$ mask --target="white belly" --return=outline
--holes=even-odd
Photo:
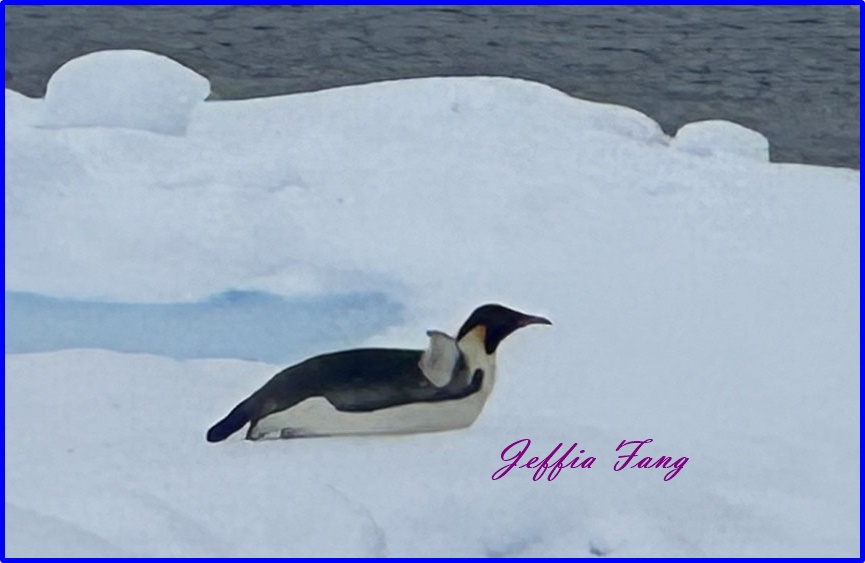
[[[472,424],[481,411],[486,397],[479,392],[463,399],[437,402],[414,403],[367,412],[343,412],[336,409],[323,397],[310,398],[287,410],[272,414],[260,420],[249,435],[252,439],[289,437],[373,434],[394,434],[441,431],[467,427]]]

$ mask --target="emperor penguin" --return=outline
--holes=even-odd
[[[547,318],[522,313],[498,304],[485,304],[476,309],[462,325],[455,338],[439,331],[427,331],[430,340],[427,350],[412,350],[377,348],[354,349],[316,356],[282,370],[209,429],[206,436],[208,442],[221,442],[249,423],[245,439],[284,438],[362,434],[397,434],[453,430],[471,425],[479,415],[492,389],[495,379],[495,353],[502,340],[519,328],[534,324],[552,324]]]

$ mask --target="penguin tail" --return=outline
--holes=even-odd
[[[246,408],[246,402],[238,405],[224,418],[212,426],[208,431],[206,437],[207,441],[213,443],[222,441],[241,429],[244,425],[251,420]]]

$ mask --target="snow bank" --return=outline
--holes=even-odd
[[[180,136],[186,131],[192,109],[209,95],[210,85],[207,79],[167,57],[139,50],[113,50],[92,53],[69,61],[56,71],[48,82],[41,122],[42,127],[60,128],[81,126],[90,127],[95,126],[129,128]]]
[[[16,266],[7,270],[7,288],[72,298],[170,302],[200,299],[231,289],[266,291],[283,295],[376,290],[433,275],[417,243],[438,238],[441,244],[463,245],[474,223],[500,221],[499,213],[521,213],[523,196],[546,197],[579,185],[580,178],[601,172],[596,165],[617,158],[612,154],[586,154],[585,148],[603,146],[602,139],[622,140],[625,146],[663,148],[665,140],[657,124],[634,110],[575,100],[546,86],[509,79],[428,79],[370,85],[305,95],[236,102],[209,102],[199,105],[185,137],[164,138],[129,129],[84,128],[49,130],[28,127],[28,108],[7,121],[7,260]],[[556,164],[556,183],[547,186],[535,167]],[[487,207],[484,201],[514,191],[511,201]],[[415,210],[423,209],[424,220],[414,220]],[[134,56],[124,68],[135,69]],[[93,75],[101,67],[87,64]]]
[[[823,556],[856,554],[859,543],[859,171],[774,164],[763,159],[758,138],[729,125],[696,125],[669,141],[651,119],[630,109],[572,99],[543,85],[502,78],[434,78],[383,83],[266,99],[199,103],[182,137],[116,127],[33,128],[44,102],[6,95],[6,289],[63,300],[181,307],[227,291],[266,292],[291,300],[373,292],[403,306],[397,325],[352,333],[350,345],[424,346],[427,328],[453,333],[476,305],[495,301],[552,319],[554,326],[522,331],[501,345],[498,384],[477,424],[463,432],[403,437],[205,444],[204,430],[281,366],[228,361],[185,361],[92,349],[6,356],[6,529],[22,554],[38,553],[42,525],[89,553],[152,555],[416,555]],[[570,470],[551,482],[534,482],[524,469],[493,482],[503,447],[527,437],[541,455],[560,442],[576,441],[599,461],[592,470]],[[689,456],[688,466],[670,482],[647,470],[612,471],[619,441],[653,438],[649,455]],[[269,322],[264,312],[249,319],[230,312],[206,321],[227,328],[207,354],[230,350],[234,336]],[[168,322],[163,334],[139,333],[146,345],[180,337],[190,326]],[[6,330],[39,335],[23,313]],[[325,334],[314,346],[322,352],[349,344]],[[308,330],[339,317],[341,308],[326,309]],[[92,337],[101,318],[78,326]],[[116,346],[104,333],[89,346]]]

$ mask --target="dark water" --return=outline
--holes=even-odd
[[[69,58],[98,49],[139,48],[166,54],[210,78],[215,98],[243,98],[304,91],[388,79],[441,75],[503,75],[541,81],[578,97],[626,105],[650,115],[670,134],[687,122],[709,118],[729,119],[764,133],[770,140],[773,160],[859,168],[860,11],[858,6],[170,6],[5,6],[7,85],[31,96],[42,96],[51,73]]]

